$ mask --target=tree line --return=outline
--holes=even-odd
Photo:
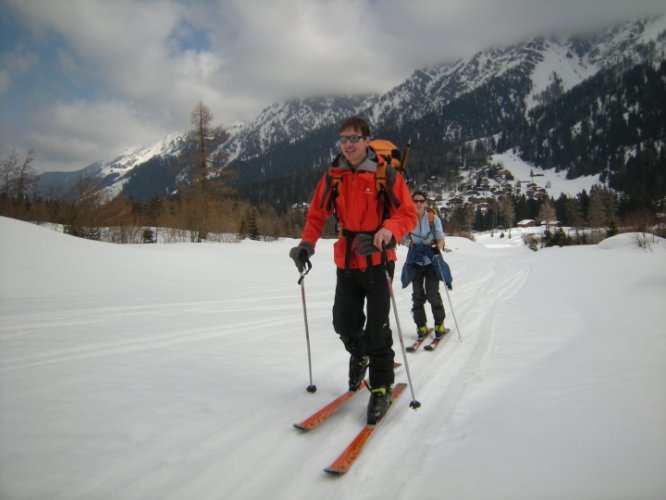
[[[567,170],[570,177],[599,171],[609,188],[602,197],[595,190],[572,197],[563,196],[555,200],[514,195],[491,201],[488,209],[471,204],[460,206],[445,214],[451,234],[492,229],[501,223],[505,228],[523,219],[538,219],[542,206],[551,206],[561,224],[576,227],[617,223],[632,217],[641,219],[652,218],[662,209],[665,195],[666,149],[662,143],[666,132],[666,62],[651,64],[617,66],[599,74],[564,94],[559,79],[553,78],[550,86],[537,99],[541,104],[526,114],[523,101],[518,106],[512,97],[518,88],[525,93],[530,85],[523,72],[517,69],[446,105],[442,111],[376,133],[403,147],[411,137],[419,137],[413,147],[407,170],[412,188],[437,181],[439,190],[453,186],[461,170],[487,165],[491,153],[514,147],[527,162]],[[225,165],[228,160],[217,151],[226,138],[222,128],[212,126],[213,115],[201,101],[192,110],[189,142],[180,158],[155,158],[133,171],[122,195],[111,200],[91,179],[81,178],[68,198],[42,199],[34,194],[35,176],[31,151],[22,158],[15,151],[0,161],[0,213],[12,217],[63,224],[71,233],[96,238],[102,226],[167,226],[190,230],[196,242],[206,239],[209,233],[232,233],[244,237],[298,237],[303,227],[306,204],[334,152],[335,125],[320,128],[303,137],[277,144],[263,155]],[[605,217],[598,216],[598,197],[604,198]]]
[[[31,151],[22,158],[15,150],[0,161],[0,215],[35,222],[47,222],[62,225],[66,233],[92,239],[101,239],[105,228],[145,228],[141,239],[146,242],[155,240],[155,232],[164,227],[186,231],[192,241],[204,241],[212,234],[231,234],[241,238],[271,238],[298,233],[303,228],[304,218],[302,210],[294,210],[280,214],[269,204],[254,204],[240,198],[230,186],[227,173],[222,167],[225,159],[215,154],[216,146],[226,139],[220,127],[212,127],[213,115],[203,103],[199,102],[192,112],[189,151],[190,157],[180,183],[174,187],[174,192],[160,196],[156,195],[146,202],[135,201],[121,194],[112,198],[91,177],[81,177],[67,196],[48,198],[37,197],[34,187],[36,178]],[[135,231],[122,229],[117,232],[114,241],[127,242],[136,240]]]

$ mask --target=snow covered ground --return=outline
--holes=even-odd
[[[359,499],[657,499],[666,497],[666,243],[656,239],[648,251],[635,247],[635,235],[620,235],[593,246],[528,250],[515,232],[512,240],[481,236],[475,243],[458,237],[446,240],[455,283],[451,298],[463,339],[458,341],[447,300],[447,325],[454,330],[436,352],[410,354],[408,360],[420,410],[409,409],[410,392],[401,397],[348,475],[336,479],[323,472],[364,421],[367,396],[356,397],[337,417],[307,435],[291,426],[346,388],[347,357],[330,324],[334,277],[331,241],[321,241],[305,282],[316,394],[307,393],[308,371],[298,273],[286,255],[294,240],[232,244],[114,245],[78,239],[15,220],[0,218],[0,498],[5,499]],[[396,284],[395,291],[405,341],[413,339],[409,291]],[[405,367],[397,369],[397,381],[406,381]]]

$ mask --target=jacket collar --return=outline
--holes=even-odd
[[[361,171],[372,172],[376,171],[379,159],[372,148],[368,148],[366,158],[355,168],[349,163],[342,153],[338,154],[332,163],[332,167],[341,168],[359,172]]]

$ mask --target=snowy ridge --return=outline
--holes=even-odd
[[[294,140],[312,131],[328,125],[334,124],[346,116],[357,113],[367,106],[367,100],[372,96],[342,96],[340,97],[315,97],[300,99],[295,99],[280,103],[275,103],[265,109],[249,124],[243,127],[239,127],[232,131],[230,139],[223,145],[223,149],[229,152],[229,160],[250,158],[261,154],[273,145],[286,140]]]
[[[127,151],[108,163],[102,165],[99,173],[103,176],[118,174],[122,175],[136,166],[156,157],[175,156],[179,155],[186,142],[187,137],[187,133],[174,132],[152,145],[145,147],[141,147]]]
[[[595,63],[587,63],[582,59],[574,59],[570,58],[571,48],[550,40],[545,42],[541,54],[541,60],[535,64],[532,74],[532,89],[525,101],[527,111],[539,103],[536,97],[542,93],[552,84],[555,75],[559,78],[563,91],[569,90],[586,79],[594,75],[599,69],[599,65]]]
[[[586,37],[574,36],[562,39],[556,37],[538,38],[525,43],[503,48],[491,48],[481,51],[467,59],[462,59],[453,64],[444,64],[416,71],[410,78],[387,93],[371,108],[369,115],[375,123],[381,124],[392,121],[398,123],[420,118],[430,112],[438,110],[451,101],[488,83],[491,79],[501,77],[512,70],[519,68],[531,81],[532,89],[525,99],[527,110],[536,104],[534,97],[542,92],[550,83],[554,74],[562,81],[562,90],[566,91],[595,74],[604,67],[627,59],[637,62],[645,59],[645,46],[654,42],[653,51],[658,60],[663,60],[666,49],[666,15],[645,21],[635,21],[611,28],[600,35]]]

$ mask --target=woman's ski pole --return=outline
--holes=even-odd
[[[444,287],[446,294],[450,307],[451,312],[453,316],[457,331],[459,340],[462,341],[462,337],[453,308],[451,299],[449,293],[449,289],[450,283],[447,283],[446,277],[447,275],[448,265],[444,260],[440,249],[435,247],[435,254],[433,258],[433,264],[436,270],[440,269],[441,279],[444,283]],[[449,280],[451,280],[450,273],[450,269],[448,273],[449,277]]]
[[[298,283],[300,284],[305,328],[305,332],[307,348],[308,365],[309,371],[309,379],[310,383],[306,390],[312,393],[316,392],[317,388],[313,383],[312,370],[311,354],[309,333],[306,304],[304,282],[305,275],[312,269],[312,265],[308,259],[306,263],[308,269],[304,269],[300,276]]]
[[[445,283],[444,287],[450,307],[450,308],[454,321],[458,335],[459,340],[462,341],[462,337],[460,329],[458,325],[457,320],[455,315],[450,297],[448,290],[448,288]]]

